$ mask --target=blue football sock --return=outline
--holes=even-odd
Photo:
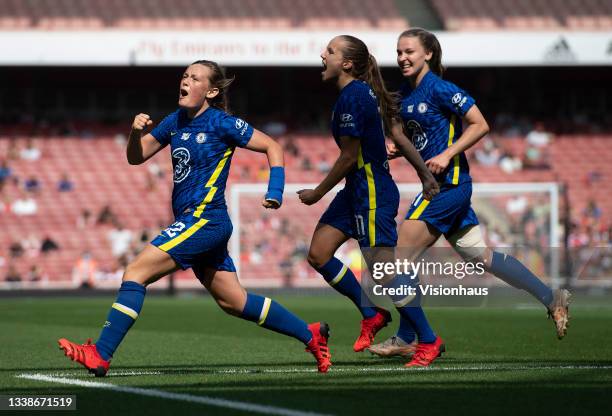
[[[413,342],[416,338],[416,334],[415,330],[410,321],[401,317],[400,320],[400,325],[396,334],[396,336],[405,342],[409,343]]]
[[[398,289],[403,287],[405,288],[412,287],[415,295],[412,299],[410,295],[404,293],[390,296],[401,317],[400,331],[398,331],[398,336],[408,343],[413,341],[415,332],[418,337],[419,343],[432,343],[436,341],[436,336],[429,324],[423,310],[420,305],[421,299],[421,295],[418,277],[412,278],[410,274],[403,274],[395,277],[392,281],[385,286]],[[403,324],[406,338],[400,335]]]
[[[103,359],[108,360],[110,359],[128,331],[136,320],[142,308],[146,292],[146,287],[134,281],[124,281],[120,287],[117,299],[111,308],[99,338],[96,343],[96,348]]]
[[[306,344],[312,339],[312,335],[306,323],[274,300],[255,294],[247,293],[247,301],[241,316],[243,318],[250,321],[256,322],[263,327],[282,334],[290,336],[299,340]]]
[[[540,280],[519,261],[512,256],[493,251],[491,265],[488,271],[505,282],[516,288],[524,290],[531,294],[547,308],[553,301],[553,291]]]
[[[370,318],[376,315],[377,312],[375,308],[367,305],[369,301],[352,271],[337,258],[332,257],[328,262],[317,270],[330,285],[337,291],[350,299],[355,304],[362,314],[363,318]]]

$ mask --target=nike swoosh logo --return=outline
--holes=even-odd
[[[173,136],[177,133],[175,132],[170,132],[170,135]]]

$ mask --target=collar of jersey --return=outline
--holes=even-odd
[[[209,106],[206,110],[197,116],[192,119],[189,118],[187,114],[187,110],[182,108],[180,109],[181,117],[182,117],[189,123],[193,122],[193,121],[201,119],[204,116],[212,113],[214,111],[208,111],[210,110],[214,108],[215,107]]]

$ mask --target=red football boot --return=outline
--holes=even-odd
[[[327,344],[329,336],[329,325],[324,322],[316,322],[308,325],[308,328],[312,334],[312,339],[307,345],[306,352],[311,352],[317,361],[318,371],[323,373],[327,372],[332,363],[331,362],[331,355]]]
[[[353,348],[355,352],[360,352],[369,347],[374,339],[376,334],[390,322],[392,321],[390,312],[384,309],[376,307],[377,312],[376,315],[370,318],[363,319],[361,322],[361,331],[360,335],[354,344]]]
[[[111,362],[104,360],[99,354],[95,345],[91,343],[91,339],[88,339],[86,343],[81,345],[71,342],[63,338],[58,340],[59,348],[64,350],[64,354],[72,360],[79,363],[88,369],[89,373],[95,374],[96,377],[104,377],[108,371]]]
[[[414,354],[412,357],[411,361],[406,364],[405,363],[405,367],[426,367],[430,365],[445,350],[443,342],[441,338],[437,337],[434,343],[429,344],[423,343],[418,343]]]

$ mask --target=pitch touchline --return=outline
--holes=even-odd
[[[115,385],[108,383],[97,382],[48,376],[41,374],[22,374],[15,377],[32,380],[80,386],[82,387],[95,388],[160,398],[202,404],[224,408],[250,412],[286,416],[330,416],[328,415],[319,413],[294,410],[275,406],[261,405],[251,403],[210,397],[168,392],[160,390]]]
[[[408,368],[400,367],[363,367],[359,368],[343,367],[332,367],[329,373],[346,372],[413,372],[417,371],[424,372],[477,371],[507,371],[516,370],[520,371],[539,370],[611,370],[612,366],[608,365],[572,365],[550,366],[506,366],[484,365],[483,366],[449,367]],[[255,374],[268,373],[272,374],[295,373],[316,373],[317,369],[307,368],[297,368],[275,369],[266,368],[262,369],[232,368],[227,369],[211,370],[202,369],[201,374]],[[185,374],[198,374],[198,370],[176,368],[176,370],[166,371],[162,370],[156,371],[111,371],[105,377],[115,377],[136,376],[159,375],[182,374],[183,369]],[[43,375],[49,377],[91,377],[82,372],[62,372],[58,373],[49,373]],[[26,376],[40,376],[44,374],[23,374],[16,376],[22,378],[29,378]]]

